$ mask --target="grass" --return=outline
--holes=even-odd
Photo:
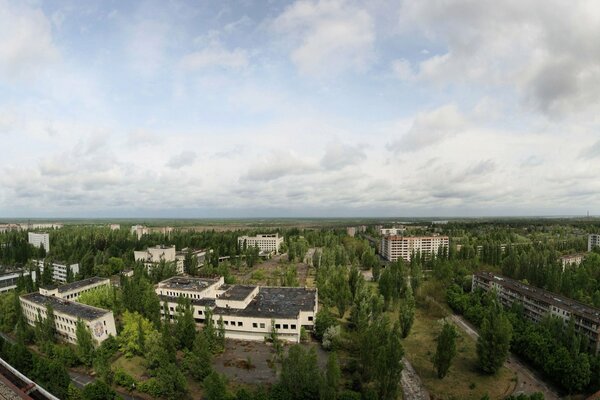
[[[124,356],[121,356],[113,362],[112,369],[115,370],[120,368],[121,369],[133,377],[137,381],[142,381],[146,379],[145,372],[146,369],[144,365],[145,359],[139,356],[135,356],[131,358],[128,358]]]
[[[434,399],[480,399],[487,393],[491,399],[501,399],[510,394],[516,385],[516,375],[504,366],[496,375],[490,376],[480,374],[477,368],[476,344],[474,340],[457,327],[460,336],[457,340],[457,353],[447,376],[443,379],[437,378],[431,361],[436,348],[436,337],[441,329],[441,321],[436,313],[427,312],[419,306],[416,311],[415,321],[410,334],[403,342],[406,357],[410,361]]]

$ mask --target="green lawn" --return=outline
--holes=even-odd
[[[124,357],[126,356],[121,356],[113,362],[112,367],[113,371],[120,368],[121,369],[133,377],[137,381],[142,381],[146,379],[145,373],[144,358],[137,356],[130,358]]]

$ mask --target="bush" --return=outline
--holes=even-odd
[[[134,378],[121,369],[120,368],[115,371],[114,376],[114,383],[125,388],[129,390],[132,390],[136,384],[136,382]]]
[[[323,335],[322,346],[325,350],[332,350],[337,349],[339,345],[340,337],[341,330],[339,326],[330,326]]]
[[[141,383],[140,382],[137,389],[141,392],[146,393],[153,397],[160,397],[162,393],[162,385],[158,382],[157,378],[151,378]]]

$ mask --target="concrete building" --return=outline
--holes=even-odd
[[[30,270],[15,270],[13,271],[5,272],[0,275],[0,293],[6,292],[15,289],[17,286],[18,279],[22,276],[30,276]],[[37,281],[36,280],[36,275],[35,271],[32,271],[31,274],[33,282]]]
[[[24,230],[29,230],[48,229],[58,229],[63,228],[64,225],[61,223],[29,223],[25,224],[21,224],[21,228]]]
[[[249,247],[258,247],[261,252],[271,253],[273,252],[278,253],[281,246],[283,244],[284,238],[279,236],[278,234],[260,234],[253,237],[248,236],[244,236],[238,237],[238,244],[242,249],[244,246]]]
[[[170,234],[174,229],[173,227],[148,227],[141,225],[133,225],[131,228],[131,233],[137,236],[138,240],[144,235],[155,233],[166,235]]]
[[[444,225],[448,224],[449,221],[447,220],[434,220],[433,222],[432,220],[432,225]]]
[[[177,312],[177,300],[180,295],[189,298],[192,304],[194,318],[198,324],[205,324],[206,309],[212,310],[212,319],[216,326],[222,317],[226,337],[232,339],[261,341],[270,334],[273,325],[281,339],[292,342],[300,342],[300,328],[312,330],[318,307],[318,297],[316,289],[281,287],[261,287],[250,285],[225,285],[222,277],[214,279],[183,277],[173,277],[158,284],[156,291],[162,301],[161,312],[163,317],[173,319]]]
[[[581,253],[577,254],[564,255],[559,258],[559,262],[561,263],[563,270],[568,266],[571,265],[575,266],[579,266],[581,263],[585,258],[585,254]]]
[[[600,245],[600,234],[589,234],[588,237],[588,253],[590,250],[591,252],[594,247],[599,247]]]
[[[379,228],[379,233],[383,236],[391,236],[402,235],[406,230],[407,229],[403,226],[399,227],[385,228]]]
[[[1,358],[0,359],[0,399],[5,400],[60,400],[11,365]]]
[[[177,263],[177,254],[175,246],[170,246],[158,245],[156,246],[147,248],[146,250],[138,251],[134,251],[134,259],[143,263],[150,272],[153,267],[160,263],[162,260],[166,263]],[[178,266],[178,273],[183,273],[183,265],[181,265],[181,271]]]
[[[410,261],[413,254],[420,253],[426,257],[432,254],[437,254],[440,249],[445,247],[447,250],[449,246],[449,238],[446,236],[422,236],[412,237],[391,235],[385,236],[381,239],[380,254],[389,261],[395,261],[401,258],[408,262]]]
[[[574,319],[575,330],[589,338],[591,349],[597,353],[600,348],[600,310],[586,305],[561,295],[554,293],[505,277],[487,272],[478,272],[473,275],[472,282],[473,290],[479,288],[485,291],[494,290],[502,304],[507,308],[514,302],[522,303],[524,310],[524,315],[533,322],[538,322],[548,315],[560,318],[566,322]]]
[[[347,227],[346,230],[348,236],[354,237],[356,234],[357,229],[354,227]]]
[[[111,224],[110,223],[109,228],[112,230],[120,230],[120,224]]]
[[[70,269],[72,276],[75,276],[75,274],[79,273],[79,263],[69,264],[65,262],[57,262],[52,262],[53,273],[52,280],[60,282],[67,282],[67,271]],[[39,268],[41,273],[43,273],[45,265],[44,260],[33,260]]]
[[[0,224],[0,233],[4,233],[6,232],[15,230],[16,231],[21,230],[21,229],[20,225],[16,224]]]
[[[76,332],[76,326],[78,319],[83,320],[90,330],[92,336],[98,344],[105,340],[110,336],[116,336],[116,330],[113,313],[109,311],[59,298],[54,296],[47,296],[36,292],[20,296],[20,300],[23,314],[30,325],[34,326],[39,314],[42,319],[46,319],[46,305],[52,306],[54,314],[56,331],[60,337],[68,342],[73,343],[77,343]]]
[[[48,252],[50,251],[50,247],[49,234],[47,233],[42,233],[28,232],[28,242],[34,246],[34,247],[39,248],[43,246],[47,253]]]
[[[52,296],[68,300],[77,300],[81,294],[88,292],[99,287],[110,286],[110,279],[108,278],[93,277],[59,286],[40,287],[39,292],[43,295],[48,296]]]

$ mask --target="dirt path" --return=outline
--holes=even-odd
[[[404,367],[402,371],[401,380],[403,399],[408,400],[430,400],[429,394],[424,387],[420,378],[410,363],[405,357],[402,360]]]
[[[542,392],[544,396],[545,400],[557,400],[561,398],[557,390],[544,381],[539,374],[520,361],[516,356],[511,353],[508,359],[505,363],[505,366],[513,371],[517,374],[518,383],[513,393],[515,395],[526,393]],[[473,327],[465,320],[460,316],[454,314],[450,316],[454,322],[470,336],[476,340],[479,336]]]

